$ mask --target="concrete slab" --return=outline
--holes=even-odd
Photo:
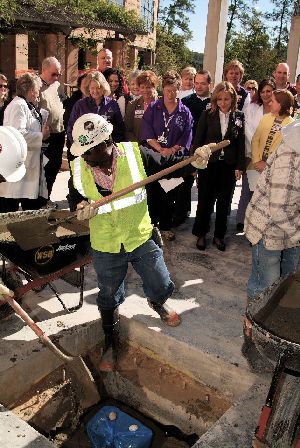
[[[48,440],[43,436],[36,431],[30,426],[25,422],[16,416],[2,405],[0,403],[0,435],[1,447],[6,448],[55,448],[55,445]]]
[[[176,328],[166,327],[148,306],[142,288],[141,281],[133,269],[129,269],[127,280],[127,298],[124,304],[120,307],[122,332],[130,341],[148,349],[156,356],[190,376],[212,387],[233,400],[237,400],[257,382],[257,376],[250,371],[247,363],[241,353],[243,315],[246,302],[246,285],[249,273],[251,260],[249,245],[244,236],[235,234],[234,210],[229,220],[228,239],[228,247],[225,253],[217,251],[215,247],[209,245],[207,251],[200,253],[195,246],[195,238],[191,233],[196,204],[196,186],[193,190],[192,216],[187,223],[176,229],[176,241],[166,244],[164,249],[166,261],[176,285],[176,290],[169,303],[182,315],[182,325]],[[86,271],[84,302],[82,309],[72,314],[66,314],[51,290],[47,288],[37,293],[30,292],[24,299],[24,303],[44,331],[49,335],[67,351],[73,354],[84,353],[101,340],[102,335],[96,303],[97,285],[96,276],[92,266],[87,266]],[[0,331],[0,401],[6,405],[13,403],[15,398],[59,365],[60,361],[39,343],[32,331],[24,326],[21,320],[13,315],[1,322]],[[59,174],[51,199],[58,201],[59,207],[66,207],[67,180],[69,176],[68,171]],[[58,280],[53,283],[56,289],[62,293],[62,299],[70,306],[78,303],[78,291],[62,280]],[[249,399],[247,404],[250,414],[253,410],[253,421],[245,419],[245,425],[253,430],[253,422],[257,418],[257,401]],[[233,210],[236,209],[240,191],[238,185],[233,201]],[[263,389],[257,389],[254,395],[263,401],[265,396]],[[229,437],[229,428],[223,433]],[[239,444],[230,446],[248,446]],[[11,378],[15,379],[12,386]]]

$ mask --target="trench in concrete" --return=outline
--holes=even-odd
[[[211,385],[214,381],[201,382],[201,368],[198,377],[194,374],[199,368],[198,364],[191,373],[191,363],[193,358],[199,362],[190,347],[178,347],[177,354],[186,349],[191,353],[185,357],[187,363],[185,371],[179,370],[176,359],[171,353],[176,347],[171,339],[160,334],[156,336],[148,328],[147,330],[137,323],[123,318],[122,338],[123,346],[118,362],[118,369],[115,373],[100,374],[97,368],[101,352],[101,345],[93,345],[93,341],[99,339],[99,324],[98,320],[85,327],[62,330],[54,337],[54,341],[65,347],[76,346],[79,350],[78,354],[83,354],[92,372],[100,390],[102,399],[113,398],[121,401],[155,422],[164,434],[169,427],[169,437],[153,442],[153,448],[186,447],[191,446],[226,413],[233,403],[250,384],[249,378],[239,387],[232,388],[234,382],[226,380],[220,382],[219,389]],[[83,428],[82,413],[78,405],[79,399],[76,381],[65,366],[57,366],[58,360],[35,340],[29,358],[18,359],[13,370],[16,380],[21,379],[21,374],[25,366],[33,370],[29,382],[13,392],[8,390],[5,404],[18,416],[35,428],[38,432],[52,438],[57,447],[91,447]],[[153,346],[157,346],[154,340],[157,336],[171,355],[168,362],[161,356],[164,352],[157,354],[151,348],[152,344],[148,343],[146,347],[139,343],[142,337],[146,340],[152,338]],[[216,375],[217,364],[213,369],[213,361],[205,354],[203,361]],[[42,372],[41,365],[44,359],[46,370]],[[5,386],[9,387],[9,374]],[[32,388],[28,386],[34,382],[33,376],[36,382]],[[205,368],[203,363],[203,373],[206,378]],[[38,376],[43,377],[37,382]]]
[[[158,433],[169,433],[163,439],[155,435],[152,448],[169,447],[189,447],[228,410],[232,403],[228,398],[223,396],[216,390],[205,385],[182,372],[161,361],[156,354],[145,348],[132,343],[124,345],[118,363],[118,371],[101,375],[97,374],[97,365],[100,359],[101,347],[97,346],[92,349],[85,358],[92,371],[101,393],[101,399],[113,398],[122,402],[154,421],[159,429]],[[53,439],[54,443],[58,446],[71,447],[90,447],[89,443],[81,425],[78,392],[74,378],[69,373],[65,366],[61,366],[53,371],[34,386],[15,402],[10,404],[10,408],[14,413],[32,426],[39,432]]]

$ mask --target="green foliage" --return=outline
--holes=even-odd
[[[157,36],[156,59],[156,64],[158,72],[162,74],[168,70],[180,70],[184,66],[189,64],[191,59],[191,51],[186,47],[185,42],[186,40],[184,35],[175,34],[168,32],[159,24],[157,27]]]
[[[54,7],[60,10],[66,14],[71,13],[75,14],[82,20],[82,25],[86,24],[87,27],[92,28],[92,23],[98,21],[104,23],[109,26],[117,25],[128,30],[134,30],[135,34],[146,32],[145,22],[137,15],[136,11],[126,10],[122,7],[112,2],[105,0],[55,0],[26,0],[22,1],[18,0],[0,0],[0,20],[7,26],[13,25],[14,21],[14,15],[19,12],[22,6],[27,5],[33,6],[42,13],[49,14],[49,7]]]
[[[173,34],[177,31],[185,35],[188,41],[192,36],[189,26],[189,19],[187,15],[188,14],[194,13],[195,6],[194,5],[194,0],[173,0],[169,5],[160,9],[158,17],[159,22],[162,26],[169,34]]]
[[[288,42],[289,34],[289,28],[293,11],[293,3],[289,0],[272,0],[272,4],[274,5],[273,10],[269,13],[266,14],[266,18],[274,22],[272,41],[273,41],[279,59],[284,59],[286,56],[286,50]]]
[[[243,0],[231,0],[229,9],[228,30],[225,49],[225,63],[236,58],[242,62],[245,68],[244,80],[251,79],[261,80],[270,76],[273,72],[276,65],[280,62],[286,60],[287,54],[288,32],[288,24],[291,19],[292,14],[293,4],[287,0],[272,0],[274,7],[273,11],[267,13],[263,13],[251,5],[257,1]],[[270,28],[271,20],[273,27]]]
[[[157,29],[156,39],[157,43],[156,48],[156,62],[155,67],[158,73],[161,74],[171,69],[179,71],[184,67],[188,65],[192,65],[196,62],[200,62],[197,58],[198,53],[192,51],[186,46],[186,42],[193,36],[189,27],[189,19],[188,14],[194,13],[194,0],[173,0],[166,6],[160,9],[158,16],[159,22]]]

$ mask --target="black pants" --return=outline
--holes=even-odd
[[[190,205],[191,179],[189,178],[175,188],[166,193],[157,181],[147,185],[148,207],[152,225],[159,225],[160,230],[166,231],[171,229],[173,225],[173,218],[185,215],[186,216],[188,212],[188,205]]]
[[[211,215],[215,201],[216,201],[216,212],[215,229],[214,233],[215,237],[223,239],[226,233],[227,227],[227,217],[228,209],[231,199],[231,194],[235,184],[235,165],[229,165],[224,161],[219,161],[217,162],[208,164],[207,168],[203,170],[199,170],[198,179],[198,203],[196,215],[192,233],[199,237],[205,236],[209,232]]]
[[[58,133],[51,133],[49,139],[45,142],[48,146],[44,153],[47,158],[49,159],[45,167],[45,175],[46,179],[49,198],[51,194],[54,183],[61,166],[62,162],[62,158],[63,150],[65,143],[65,131]]]
[[[9,198],[0,197],[0,213],[4,213],[15,212],[19,210],[19,206],[21,203],[21,207],[23,211],[30,210],[37,210],[39,209],[47,203],[46,199],[42,197],[38,197],[37,199],[31,199],[23,198],[19,199]]]
[[[174,218],[176,219],[185,218],[191,210],[191,192],[193,184],[195,179],[193,175],[188,175],[190,176],[184,177],[184,182],[176,188],[178,188],[174,204]]]

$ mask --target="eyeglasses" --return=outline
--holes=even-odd
[[[251,91],[256,91],[256,87],[247,87],[247,90],[249,91],[253,90]]]
[[[8,86],[7,84],[6,84],[0,84],[0,88],[6,88],[7,90]]]
[[[60,77],[63,75],[60,73],[51,73],[51,77]]]

